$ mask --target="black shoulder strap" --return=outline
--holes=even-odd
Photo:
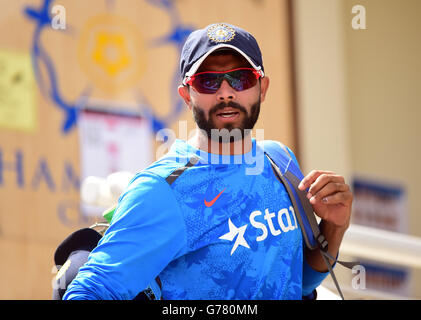
[[[328,259],[339,263],[347,268],[351,268],[360,263],[356,262],[347,262],[339,261],[332,257],[327,250],[328,250],[328,243],[324,236],[321,233],[311,205],[305,194],[305,191],[298,190],[298,186],[300,182],[298,178],[289,171],[287,171],[283,174],[275,163],[266,152],[265,155],[268,158],[276,177],[285,187],[293,205],[295,213],[300,224],[301,228],[305,236],[305,232],[300,211],[297,205],[297,201],[300,201],[312,230],[314,236],[317,242],[318,248],[339,293],[342,299],[344,300],[344,298],[338,282]],[[298,196],[297,200],[290,186],[292,186],[295,192]]]
[[[199,160],[199,158],[197,157],[194,157],[190,158],[188,163],[186,165],[179,168],[178,168],[169,175],[166,179],[167,183],[170,185],[185,171],[189,168],[195,165]]]

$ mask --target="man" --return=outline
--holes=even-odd
[[[276,178],[268,159],[261,157],[262,165],[258,174],[247,174],[256,164],[249,161],[261,149],[249,133],[258,119],[260,103],[264,101],[269,85],[269,78],[265,76],[260,49],[254,37],[243,29],[227,24],[214,24],[190,34],[182,50],[180,67],[183,81],[178,91],[192,113],[199,129],[194,137],[188,141],[176,140],[166,155],[136,175],[120,198],[115,214],[108,230],[68,288],[63,299],[132,299],[158,277],[162,284],[162,298],[167,299],[299,299],[311,293],[327,275],[327,269],[319,252],[304,248],[302,234],[285,188]],[[349,225],[352,199],[352,195],[342,176],[326,171],[314,170],[301,181],[299,189],[308,189],[308,196],[315,212],[322,219],[320,227],[329,244],[329,253],[336,258],[345,231]]]

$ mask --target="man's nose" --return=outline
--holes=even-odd
[[[230,86],[228,82],[224,79],[222,82],[220,87],[217,92],[216,91],[218,101],[227,101],[234,100],[236,96],[236,91]]]

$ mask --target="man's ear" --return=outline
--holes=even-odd
[[[260,90],[260,100],[262,103],[265,99],[266,93],[268,89],[269,85],[270,82],[268,77],[266,76],[262,78],[261,77]]]
[[[190,95],[189,88],[188,86],[180,85],[178,88],[178,92],[180,96],[184,101],[188,108],[191,110],[191,99]]]

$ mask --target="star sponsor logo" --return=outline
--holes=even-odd
[[[247,242],[244,237],[245,231],[247,227],[247,224],[242,226],[238,228],[233,224],[230,218],[229,218],[228,222],[229,228],[229,232],[218,238],[224,240],[233,241],[235,237],[236,239],[233,246],[231,251],[231,255],[233,254],[240,244],[242,246],[250,249],[250,248]]]
[[[264,240],[268,237],[269,233],[273,236],[278,236],[282,233],[289,232],[298,229],[296,217],[293,207],[291,206],[288,208],[282,208],[277,213],[271,212],[267,209],[265,209],[264,213],[259,210],[252,211],[249,216],[249,221],[252,227],[256,228],[261,230],[261,234],[256,237],[255,241],[259,242]],[[220,240],[235,241],[231,251],[232,256],[239,246],[251,249],[245,238],[245,233],[248,226],[248,223],[239,227],[236,226],[229,217],[228,222],[229,232],[219,237]]]

